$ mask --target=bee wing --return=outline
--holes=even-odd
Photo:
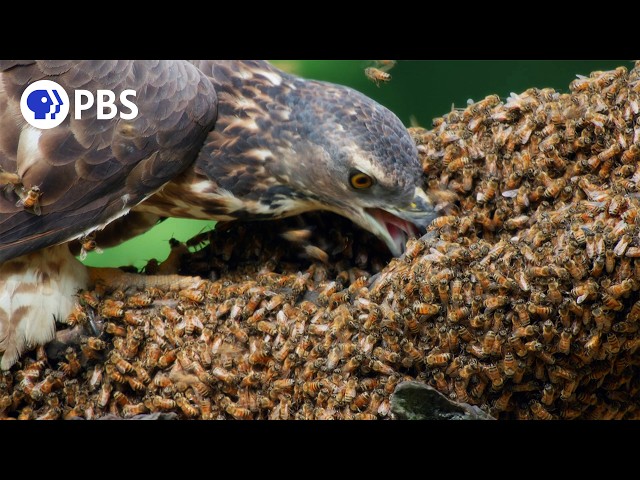
[[[40,203],[41,212],[27,211],[15,202],[15,195],[0,195],[0,262],[29,252],[76,238],[83,232],[108,224],[151,195],[185,169],[194,158],[216,118],[217,99],[213,85],[203,72],[187,61],[48,61],[0,61],[0,121],[6,134],[0,140],[0,168],[5,171],[17,172],[23,185],[38,185],[43,193]],[[137,93],[133,100],[140,113],[132,120],[122,119],[117,115],[111,120],[98,119],[96,109],[86,110],[80,120],[73,118],[73,105],[67,118],[57,127],[46,130],[33,129],[19,116],[21,95],[29,83],[44,79],[53,80],[66,90],[73,104],[74,89],[84,89],[95,92],[99,89],[111,90],[115,94],[117,103],[123,90],[132,89]],[[125,105],[121,111],[129,113]]]

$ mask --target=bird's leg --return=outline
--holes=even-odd
[[[123,290],[133,287],[141,290],[148,288],[156,288],[173,291],[197,287],[202,281],[200,277],[183,276],[175,274],[163,275],[148,275],[125,272],[117,268],[99,267],[87,267],[89,272],[90,280],[93,285],[100,285],[113,290],[118,289]]]
[[[48,342],[54,338],[56,318],[64,323],[75,306],[77,290],[88,288],[89,278],[85,267],[69,253],[68,245],[56,245],[0,263],[0,356],[0,369],[9,369],[18,359],[23,351]]]

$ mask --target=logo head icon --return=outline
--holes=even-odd
[[[41,80],[35,82],[27,87],[22,95],[20,104],[22,115],[29,124],[37,128],[44,129],[54,128],[63,122],[69,113],[69,97],[63,88],[55,82],[48,80]]]

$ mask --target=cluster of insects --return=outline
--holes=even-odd
[[[223,223],[185,243],[174,242],[168,261],[146,265],[145,273],[199,275],[203,280],[81,292],[69,322],[84,332],[79,341],[55,352],[34,351],[0,377],[0,418],[97,418],[109,414],[127,418],[158,412],[172,412],[186,419],[392,419],[390,396],[399,383],[408,379],[427,383],[456,401],[476,405],[498,419],[625,419],[638,417],[640,322],[640,203],[638,183],[640,179],[640,70],[620,68],[575,79],[566,95],[550,89],[531,89],[503,100],[493,95],[434,120],[434,128],[409,130],[418,146],[428,189],[442,215],[432,222],[425,237],[409,240],[404,256],[392,259],[377,239],[334,214],[313,213],[264,225]],[[94,238],[83,239],[85,251],[96,248]]]
[[[478,405],[498,418],[635,418],[638,414],[638,337],[640,270],[638,182],[640,178],[640,84],[637,69],[620,68],[575,79],[566,95],[550,89],[532,89],[504,100],[494,95],[434,120],[434,130],[411,129],[420,151],[427,181],[445,214],[433,222],[425,238],[410,242],[404,261],[394,262],[371,291],[375,298],[394,302],[396,309],[408,312],[416,300],[439,309],[433,316],[419,318],[415,337],[428,359],[432,355],[431,384],[453,398]]]

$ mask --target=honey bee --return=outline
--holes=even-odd
[[[81,246],[81,250],[79,256],[80,260],[83,261],[85,260],[89,252],[94,252],[99,254],[103,253],[103,249],[99,248],[95,239],[95,232],[93,232],[84,236],[79,239]]]
[[[640,319],[640,300],[639,300],[635,302],[634,303],[626,316],[626,320],[629,322],[638,322]]]
[[[469,398],[466,388],[466,383],[460,379],[456,379],[454,382],[454,389],[457,399],[457,401],[462,402],[468,402]]]
[[[448,312],[448,318],[450,322],[454,323],[458,323],[464,319],[470,317],[470,309],[467,307],[458,307],[453,309]]]
[[[604,345],[605,351],[612,355],[619,353],[621,347],[620,342],[617,335],[613,332],[607,334],[607,339]]]
[[[25,192],[23,187],[16,190],[20,198],[15,205],[17,207],[22,207],[26,210],[30,211],[36,215],[40,216],[41,214],[40,198],[43,194],[43,193],[38,186],[32,186],[29,190]]]
[[[436,387],[440,392],[445,393],[449,393],[449,385],[445,377],[445,373],[439,370],[433,370],[433,377],[436,383]]]
[[[488,384],[487,380],[483,378],[479,378],[476,383],[474,383],[470,390],[471,396],[477,399],[478,398],[482,398]]]
[[[270,357],[267,350],[263,348],[257,348],[249,355],[248,360],[251,365],[265,365],[269,363]]]
[[[125,376],[125,378],[131,389],[137,391],[137,392],[141,392],[147,389],[146,385],[141,381],[138,379],[134,377],[129,376]]]
[[[631,164],[635,162],[640,156],[640,146],[634,143],[630,145],[628,149],[623,152],[619,160],[624,164]],[[636,180],[634,183],[638,183]]]
[[[361,413],[356,413],[354,416],[354,420],[376,420],[378,419],[377,415],[365,412],[359,412]]]
[[[186,288],[188,289],[183,289],[178,292],[178,294],[181,299],[189,301],[194,303],[199,304],[204,302],[204,293],[200,290],[193,288]]]
[[[415,335],[419,333],[421,328],[420,324],[415,317],[411,314],[411,310],[407,309],[403,314],[404,320],[405,325],[409,331]]]
[[[373,67],[367,67],[364,71],[367,78],[372,81],[379,87],[380,82],[385,83],[391,81],[391,75],[383,70]]]
[[[616,257],[613,251],[611,250],[607,250],[605,254],[604,264],[607,273],[610,274],[614,271],[616,263]]]
[[[88,337],[83,339],[81,348],[84,356],[89,359],[99,358],[98,352],[103,351],[106,347],[106,343],[96,337]]]
[[[518,357],[522,357],[527,355],[527,349],[521,339],[513,334],[509,336],[508,341],[510,345]]]
[[[384,375],[392,375],[395,371],[392,367],[378,360],[374,360],[369,363],[371,369]]]
[[[123,326],[114,324],[115,323],[110,322],[106,322],[104,331],[112,335],[122,337],[126,337],[127,335],[127,330]]]
[[[478,204],[488,203],[495,199],[499,189],[499,183],[495,177],[491,177],[479,188],[476,196],[476,200]]]
[[[485,307],[485,314],[490,313],[500,308],[501,308],[509,303],[509,298],[504,295],[497,295],[495,296],[487,297],[483,303]]]
[[[534,418],[541,420],[553,420],[554,416],[548,412],[540,402],[532,400],[530,404],[530,408]]]
[[[66,349],[65,357],[68,362],[61,362],[59,367],[62,372],[69,377],[74,377],[80,372],[81,368],[81,364],[77,357],[77,354],[70,348]]]
[[[584,278],[587,274],[587,270],[582,262],[576,262],[572,259],[568,259],[566,263],[566,267],[569,273],[573,278],[575,280],[580,280]]]
[[[519,216],[505,220],[504,227],[509,230],[518,230],[524,228],[528,223],[531,218],[527,215],[519,215]]]
[[[516,283],[514,280],[503,275],[497,271],[493,271],[490,276],[501,288],[508,290],[512,290],[516,288]]]
[[[118,300],[106,299],[103,303],[101,311],[101,316],[108,318],[121,318],[124,314],[124,302]]]
[[[602,303],[605,308],[611,310],[615,311],[619,311],[624,308],[624,304],[614,297],[608,293],[602,293]]]
[[[352,403],[357,394],[356,390],[357,384],[357,380],[352,377],[346,383],[344,392],[343,401],[348,404]]]
[[[507,411],[509,407],[510,402],[513,392],[510,390],[504,390],[498,399],[496,399],[493,405],[493,409],[498,412]]]
[[[483,338],[482,345],[482,351],[484,355],[490,355],[491,352],[496,339],[496,333],[490,330],[485,333],[485,334]]]
[[[408,356],[413,362],[420,362],[423,358],[422,353],[414,345],[412,341],[407,341],[402,345],[402,349]]]
[[[166,369],[174,364],[177,358],[178,349],[172,349],[174,350],[169,350],[165,352],[159,357],[157,362],[157,366],[162,369]]]
[[[617,299],[621,297],[625,297],[633,290],[636,285],[636,281],[631,278],[627,278],[620,283],[609,286],[606,290],[608,294],[612,297]]]
[[[187,398],[181,393],[175,393],[174,400],[176,404],[185,415],[192,418],[199,416],[200,412],[198,407],[191,404]]]
[[[354,295],[363,288],[367,286],[368,280],[369,279],[365,276],[360,276],[354,280],[348,288],[348,293],[352,295]]]
[[[504,356],[503,361],[503,370],[506,377],[511,377],[515,374],[517,367],[517,363],[511,351],[507,351]]]
[[[440,310],[440,306],[428,303],[424,303],[416,301],[412,304],[412,309],[416,315],[422,315],[425,319],[433,316],[437,314]]]
[[[565,382],[561,391],[560,395],[560,399],[564,401],[568,401],[570,399],[578,385],[578,381],[572,380],[574,381],[569,381]]]
[[[342,371],[346,374],[350,374],[356,371],[362,364],[364,357],[359,354],[352,357],[346,362],[342,368]]]
[[[293,229],[280,233],[280,236],[286,240],[295,243],[302,243],[306,241],[311,237],[312,233],[311,229]]]
[[[154,396],[148,400],[146,403],[147,408],[152,411],[170,411],[175,410],[177,405],[175,400],[161,397],[162,396]]]
[[[112,363],[121,374],[128,374],[134,371],[133,365],[123,358],[122,358],[118,352],[112,351],[110,359]]]
[[[626,322],[621,322],[614,324],[612,328],[614,332],[621,333],[634,333],[638,331],[639,326],[635,323],[631,322],[628,322],[624,321]]]
[[[426,356],[425,361],[427,365],[432,366],[442,366],[447,365],[451,360],[453,356],[449,353],[433,353]]]

